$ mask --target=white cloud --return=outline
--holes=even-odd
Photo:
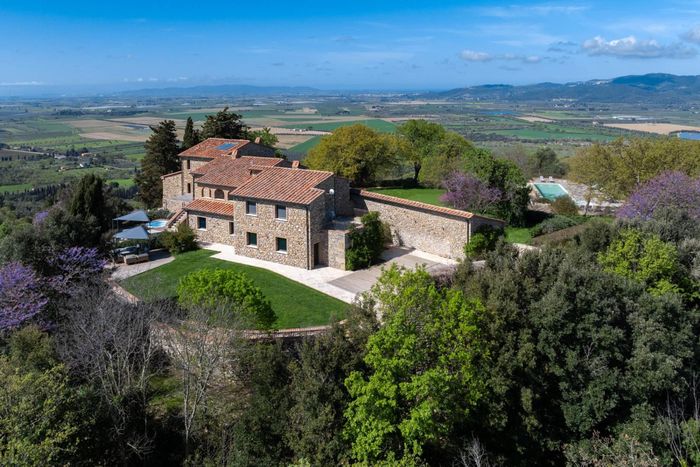
[[[667,58],[678,59],[691,58],[697,56],[697,50],[688,47],[678,43],[663,45],[654,40],[639,40],[634,36],[629,36],[624,38],[607,41],[602,36],[597,36],[592,39],[584,41],[582,45],[582,49],[591,56],[612,56],[620,58],[641,58],[645,59],[660,58]]]
[[[463,50],[460,54],[461,58],[466,61],[477,62],[484,62],[492,60],[494,58],[490,54],[482,52],[478,52],[470,50]]]
[[[581,13],[589,9],[587,6],[577,5],[559,5],[547,3],[542,4],[528,5],[514,5],[493,7],[479,8],[478,12],[484,16],[488,16],[502,18],[507,18],[529,16],[569,15]]]
[[[36,81],[22,81],[20,82],[0,82],[0,86],[35,86],[44,85],[47,83]]]
[[[686,41],[697,44],[700,44],[700,26],[696,26],[682,34],[680,37]]]
[[[535,55],[506,54],[494,55],[485,52],[481,52],[470,50],[463,50],[460,54],[460,58],[469,62],[486,62],[498,60],[499,61],[518,61],[524,64],[535,64],[542,61],[542,57]]]

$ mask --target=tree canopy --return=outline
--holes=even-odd
[[[391,135],[381,134],[361,123],[349,126],[341,127],[334,131],[332,135],[323,137],[318,145],[309,151],[305,162],[311,169],[332,171],[337,175],[348,178],[357,186],[365,186],[398,166],[400,158],[396,139]]]
[[[201,139],[214,138],[246,139],[248,127],[243,123],[241,115],[234,112],[230,112],[226,106],[225,108],[214,115],[207,115],[201,130]]]
[[[162,205],[162,185],[161,176],[180,170],[180,162],[178,155],[180,151],[175,128],[175,122],[171,120],[161,121],[156,127],[150,127],[153,132],[145,144],[146,153],[141,162],[141,169],[135,178],[138,189],[138,197],[149,207],[154,207]]]

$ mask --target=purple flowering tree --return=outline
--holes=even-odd
[[[490,187],[484,182],[472,175],[460,172],[452,172],[443,182],[443,187],[448,191],[439,199],[457,209],[482,212],[501,200],[502,192],[497,188]]]
[[[48,216],[48,211],[40,211],[35,214],[33,219],[33,223],[35,226],[41,224],[45,221]]]
[[[617,212],[617,218],[635,218],[648,219],[652,217],[655,211],[659,209],[670,208],[685,212],[692,218],[700,220],[700,180],[691,178],[682,172],[673,171],[663,173],[639,186],[629,197],[627,201]]]
[[[41,290],[39,280],[35,272],[30,268],[16,262],[11,262],[0,268],[0,333],[17,328],[27,321],[39,315],[44,309],[48,301]]]
[[[50,285],[59,292],[66,293],[70,293],[72,286],[76,284],[80,284],[91,283],[102,276],[106,261],[96,248],[75,247],[71,247],[60,252],[48,260],[49,265],[53,270],[53,274],[50,280]]]

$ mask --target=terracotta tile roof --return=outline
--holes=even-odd
[[[178,172],[174,172],[163,175],[159,178],[163,179],[178,175],[179,175],[183,172],[181,171],[176,171]]]
[[[438,206],[425,203],[396,197],[365,190],[359,190],[359,195],[368,199],[385,202],[402,206],[411,207],[439,213],[461,218],[470,219],[475,216],[473,213],[465,211]]]
[[[260,157],[243,156],[238,158],[228,157],[222,157],[214,160],[190,172],[194,175],[202,175],[195,178],[195,183],[229,187],[234,188],[242,185],[251,178],[250,170],[253,168],[264,168],[277,165],[283,165],[288,163],[281,158]]]
[[[210,159],[236,154],[265,157],[274,157],[275,153],[274,149],[242,139],[208,138],[202,142],[180,153],[179,156],[184,157],[194,157]]]
[[[230,202],[224,201],[201,198],[197,198],[183,208],[187,211],[193,211],[214,214],[233,217],[234,211],[234,204]]]
[[[234,196],[238,197],[307,205],[323,194],[324,190],[315,187],[332,176],[332,172],[288,168],[282,167],[269,167],[253,177],[247,182],[232,192]]]

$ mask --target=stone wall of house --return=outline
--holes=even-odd
[[[195,193],[195,184],[192,176],[190,173],[190,171],[200,167],[208,163],[210,160],[195,159],[181,158],[182,174],[182,194],[187,193],[187,183],[189,183],[195,198],[199,196],[199,193]],[[190,168],[187,167],[187,163],[188,159],[190,163]]]
[[[210,243],[233,244],[233,240],[229,230],[229,222],[234,221],[231,218],[214,214],[208,213],[188,212],[188,224],[196,234],[199,241]],[[206,229],[201,231],[198,227],[198,217],[203,217],[207,219]]]
[[[344,178],[334,176],[320,183],[316,188],[323,189],[326,193],[324,196],[329,219],[332,210],[337,216],[353,216],[353,207],[350,198],[350,192],[349,181]],[[330,195],[329,190],[334,189],[334,194]]]
[[[181,207],[181,201],[177,201],[174,199],[182,194],[182,172],[176,172],[162,177],[162,190],[163,208],[176,213]]]
[[[313,268],[315,264],[322,265],[328,265],[329,260],[328,253],[328,235],[324,229],[329,218],[327,210],[328,210],[327,202],[331,202],[323,197],[319,197],[309,206],[310,228],[309,257],[309,267]],[[319,258],[314,258],[314,252],[318,250]],[[313,247],[318,243],[318,248]]]
[[[502,221],[495,219],[486,218],[478,216],[474,216],[470,222],[470,236],[477,232],[478,232],[479,228],[486,225],[491,227],[498,228],[504,228],[506,224]]]
[[[287,220],[279,220],[275,218],[275,202],[257,202],[257,214],[254,216],[246,214],[246,203],[242,200],[235,200],[234,205],[235,232],[233,242],[237,254],[307,269],[314,264],[309,259],[311,255],[310,250],[311,246],[307,241],[307,224],[310,220],[305,207],[294,207],[287,205]],[[276,250],[276,241],[278,237],[287,239],[287,253],[281,253]],[[247,246],[247,232],[257,233],[257,247]]]
[[[349,238],[347,230],[327,230],[327,242],[328,246],[327,250],[328,260],[328,266],[338,269],[345,270],[346,268],[346,251],[349,246]]]
[[[472,224],[481,225],[485,224],[502,226],[504,222],[493,219],[482,218],[475,216],[471,220],[433,211],[365,198],[360,195],[353,195],[353,200],[357,209],[380,212],[380,220],[389,224],[395,244],[421,250],[429,253],[448,258],[457,259],[463,257],[463,247],[469,241],[472,230]]]

